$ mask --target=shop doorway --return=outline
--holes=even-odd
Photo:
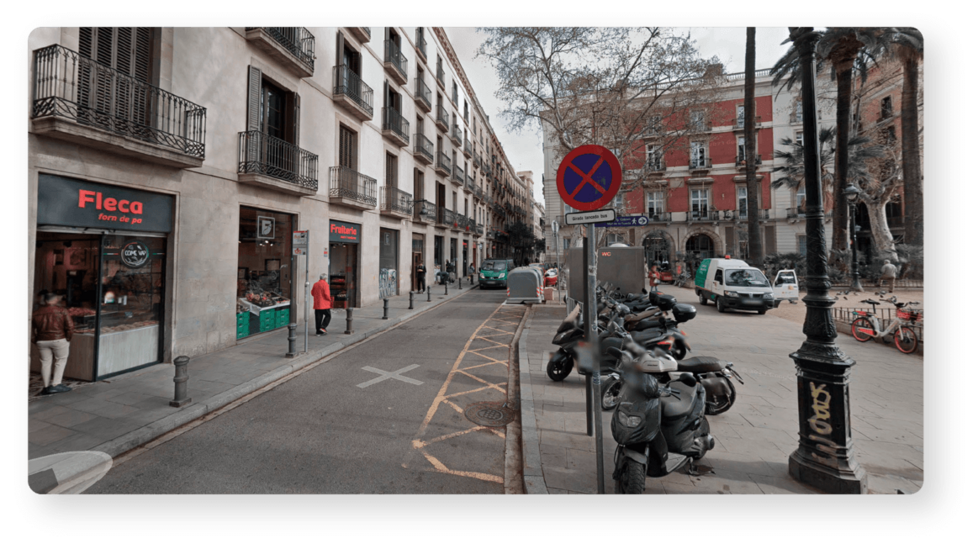
[[[419,264],[424,264],[424,236],[415,232],[412,236],[412,264],[411,271],[412,291],[420,291],[421,289],[416,275],[415,274]]]
[[[660,230],[654,230],[647,235],[643,240],[643,247],[645,248],[646,258],[649,266],[656,264],[662,265],[671,262],[672,249],[671,242],[665,232]]]
[[[379,273],[379,293],[380,299],[388,298],[398,295],[398,267],[397,263],[398,255],[398,239],[399,235],[398,231],[383,228],[380,230]]]
[[[352,308],[359,307],[357,281],[359,249],[359,244],[332,242],[330,246],[330,292],[333,299],[333,308]]]
[[[34,276],[34,288],[39,292],[52,292],[62,297],[60,304],[66,308],[75,326],[65,373],[66,377],[92,381],[161,362],[163,353],[163,324],[167,237],[140,234],[86,235],[68,232],[52,232],[39,230],[37,234]],[[39,358],[33,345],[31,351],[31,370],[39,369]],[[40,300],[35,296],[35,308]]]

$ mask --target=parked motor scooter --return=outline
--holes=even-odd
[[[552,381],[562,381],[571,373],[577,360],[577,350],[578,344],[587,338],[581,317],[581,307],[579,303],[559,326],[552,343],[560,347],[550,359],[547,365],[547,373]],[[608,329],[612,325],[617,326],[614,320],[618,318],[617,312],[607,307],[598,318],[600,359],[599,371],[605,376],[617,370],[618,359],[608,353],[608,349],[620,347],[622,343],[620,330]]]
[[[612,434],[618,445],[615,454],[614,478],[617,493],[644,493],[646,477],[663,477],[705,456],[716,445],[705,416],[706,391],[691,373],[682,372],[677,380],[672,380],[666,374],[677,371],[678,366],[672,357],[661,351],[647,352],[633,344],[609,351],[619,357],[622,377],[625,382],[624,393],[612,416]]]

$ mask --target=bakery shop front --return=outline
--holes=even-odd
[[[61,296],[61,305],[67,308],[75,327],[64,376],[84,380],[97,380],[161,362],[163,357],[166,274],[169,266],[168,243],[174,225],[174,196],[47,174],[38,174],[37,226],[34,270],[34,308],[40,305],[40,294],[51,292]],[[40,364],[36,348],[32,344],[31,369],[39,372]]]

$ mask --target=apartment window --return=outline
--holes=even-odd
[[[704,142],[691,142],[690,153],[690,167],[706,167],[706,148]]]
[[[803,146],[803,133],[802,131],[799,131],[795,132],[795,141],[796,145],[801,146]]]
[[[695,131],[706,131],[706,119],[704,111],[693,111],[690,115],[690,127]]]
[[[654,220],[657,220],[664,212],[664,195],[663,191],[651,191],[647,193],[648,216]]]
[[[736,108],[736,126],[742,128],[745,124],[745,105],[738,105]]]
[[[570,248],[571,246],[571,240],[568,238],[563,238],[563,249],[566,250]]]
[[[648,120],[646,127],[649,134],[655,135],[661,132],[662,118],[660,115],[652,115]]]
[[[575,211],[578,211],[569,205],[565,204],[563,205],[564,209],[564,214],[567,214],[577,212]]]
[[[803,235],[797,235],[798,253],[803,256],[807,255],[806,254],[807,235],[801,234]]]
[[[664,169],[663,156],[663,152],[661,146],[648,143],[650,144],[646,144],[647,167],[652,170],[659,171]]]
[[[469,108],[468,104],[466,100],[463,100],[464,108],[464,118],[466,122],[467,123],[468,123],[469,113]]]
[[[709,206],[709,189],[700,188],[698,189],[690,189],[690,202],[693,219],[702,219],[707,217]]]
[[[887,145],[893,145],[896,141],[896,134],[894,126],[889,126],[886,130],[886,136],[885,141]]]
[[[881,112],[880,116],[882,120],[890,117],[893,115],[893,111],[892,100],[890,96],[886,96],[888,97],[884,97],[881,103]]]
[[[452,86],[452,102],[457,108],[458,98],[458,87],[457,82],[453,81]]]
[[[748,210],[747,187],[737,187],[737,199],[738,215],[740,219],[746,219],[748,215],[747,209]]]
[[[804,187],[800,186],[795,196],[795,201],[798,213],[803,213],[806,201],[806,193]]]
[[[624,206],[624,197],[622,193],[616,193],[616,194],[613,200],[613,208],[618,211],[623,210]]]
[[[803,107],[801,99],[795,101],[794,110],[793,123],[799,124],[803,122]]]
[[[414,180],[414,197],[415,201],[419,201],[424,199],[424,170],[415,169],[414,171],[415,175]]]
[[[398,184],[398,166],[397,157],[389,153],[386,154],[385,173],[386,178],[385,179],[387,186],[391,188],[397,188]]]
[[[746,142],[745,136],[737,136],[737,161],[740,162],[745,161],[746,157],[745,140]],[[757,144],[757,139],[755,134],[755,151],[759,150],[758,149]]]
[[[340,125],[339,140],[339,165],[356,171],[358,167],[358,155],[357,150],[358,146],[357,137],[357,133],[343,125]]]
[[[616,243],[624,243],[625,240],[624,235],[611,233],[607,235],[607,245],[609,246]]]

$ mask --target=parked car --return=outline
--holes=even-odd
[[[515,268],[514,260],[510,259],[485,259],[480,267],[479,274],[479,286],[483,289],[487,287],[507,287],[508,272]]]
[[[713,300],[716,304],[718,312],[723,312],[729,309],[740,309],[755,310],[761,315],[775,306],[774,290],[764,273],[741,260],[722,258],[709,258],[702,261],[696,272],[695,282],[696,292],[702,305],[706,305],[708,300]]]
[[[557,270],[552,268],[546,271],[544,278],[544,286],[557,286],[558,274]]]

